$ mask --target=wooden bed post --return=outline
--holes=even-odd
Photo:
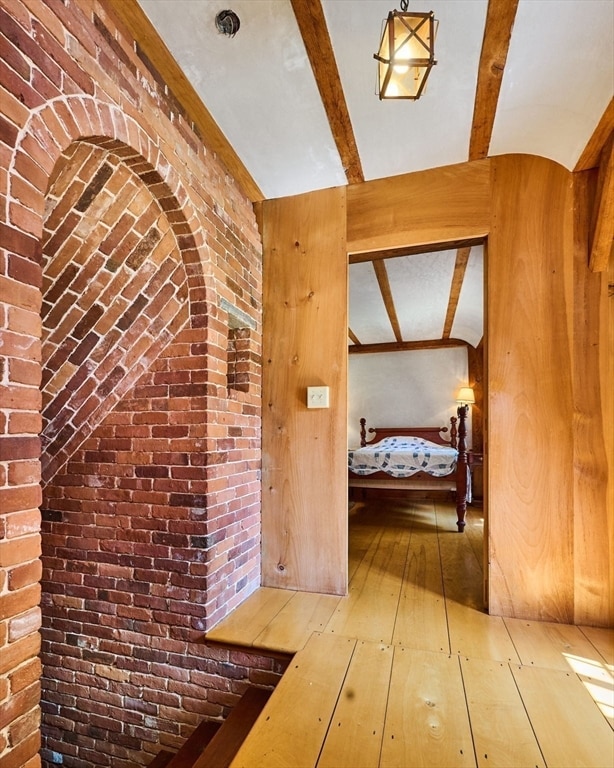
[[[468,411],[468,405],[458,407],[457,411],[458,417],[458,452],[456,474],[456,496],[457,526],[459,532],[463,532],[465,527],[465,519],[467,504],[467,497],[468,483],[467,478],[468,464],[466,440],[466,419]]]
[[[366,418],[360,418],[360,439],[361,437],[360,443],[361,447],[366,447]]]

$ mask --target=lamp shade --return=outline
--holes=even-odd
[[[436,63],[434,56],[435,22],[433,12],[422,13],[418,12],[400,12],[395,10],[389,12],[384,28],[378,53],[373,56],[378,62],[378,90],[380,99],[418,99],[423,92],[430,70]]]
[[[473,389],[470,387],[462,387],[459,391],[456,399],[458,403],[464,405],[471,404],[475,404],[475,398]]]

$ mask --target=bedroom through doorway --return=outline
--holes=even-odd
[[[458,482],[453,459],[439,456],[448,447],[466,448],[467,468],[461,471],[468,476],[466,518],[475,532],[475,525],[486,528],[485,449],[485,273],[486,241],[482,238],[459,242],[349,254],[348,369],[348,460],[358,469],[348,472],[348,503],[350,518],[360,510],[360,504],[387,504],[393,498],[409,517],[418,514],[417,504],[436,516],[436,504],[454,505]],[[478,537],[483,578],[483,597],[486,604],[488,572],[483,537]],[[466,445],[458,447],[459,407],[465,408]],[[461,394],[468,402],[456,402],[462,388],[471,388]],[[373,454],[370,459],[361,454],[361,449]],[[465,528],[451,525],[451,533]],[[377,451],[368,450],[377,442]]]

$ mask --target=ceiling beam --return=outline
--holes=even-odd
[[[366,354],[394,352],[437,349],[457,347],[469,347],[466,341],[458,339],[438,339],[433,340],[395,342],[367,344],[363,344],[356,346],[349,345],[348,350],[348,354]]]
[[[602,151],[598,177],[596,197],[594,205],[594,223],[591,229],[591,240],[589,262],[589,268],[596,273],[607,270],[612,257],[614,234],[614,161],[613,157],[614,133],[612,133],[608,142]]]
[[[314,75],[346,176],[349,184],[364,182],[362,167],[332,46],[320,0],[290,0]]]
[[[357,336],[355,335],[351,329],[352,328],[348,328],[348,336],[351,341],[355,344],[357,345],[361,345],[361,343]]]
[[[254,202],[264,199],[264,195],[203,103],[200,97],[188,80],[171,53],[136,0],[107,0],[107,4],[133,37],[134,41],[157,71],[202,138],[204,144],[215,153],[249,199]]]
[[[471,249],[470,247],[459,248],[457,252],[449,299],[448,304],[443,333],[443,338],[449,338],[453,324],[457,308],[461,290]]]
[[[513,27],[519,0],[489,0],[484,34],[478,72],[478,76],[468,160],[484,159],[488,155],[499,95]]]
[[[614,98],[611,99],[585,148],[577,162],[573,172],[588,170],[599,165],[603,148],[614,130]]]
[[[403,340],[395,308],[389,281],[384,261],[380,261],[373,262],[373,265],[382,297],[389,320],[395,337],[398,343],[403,341]]]
[[[440,242],[430,245],[407,246],[391,249],[363,252],[350,253],[348,257],[349,264],[353,264],[384,259],[429,253],[433,253],[448,250],[452,250],[467,246],[482,245],[485,241],[484,237],[474,238],[444,242]]]

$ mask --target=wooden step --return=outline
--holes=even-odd
[[[172,760],[176,753],[168,751],[163,749],[157,754],[147,768],[167,768],[168,765],[171,759]]]
[[[266,704],[272,692],[266,689],[255,687],[249,687],[246,691],[195,763],[192,768],[228,768],[241,745]]]
[[[208,721],[203,721],[194,731],[169,762],[165,766],[165,768],[191,768],[199,756],[211,741],[222,726],[222,722]]]

